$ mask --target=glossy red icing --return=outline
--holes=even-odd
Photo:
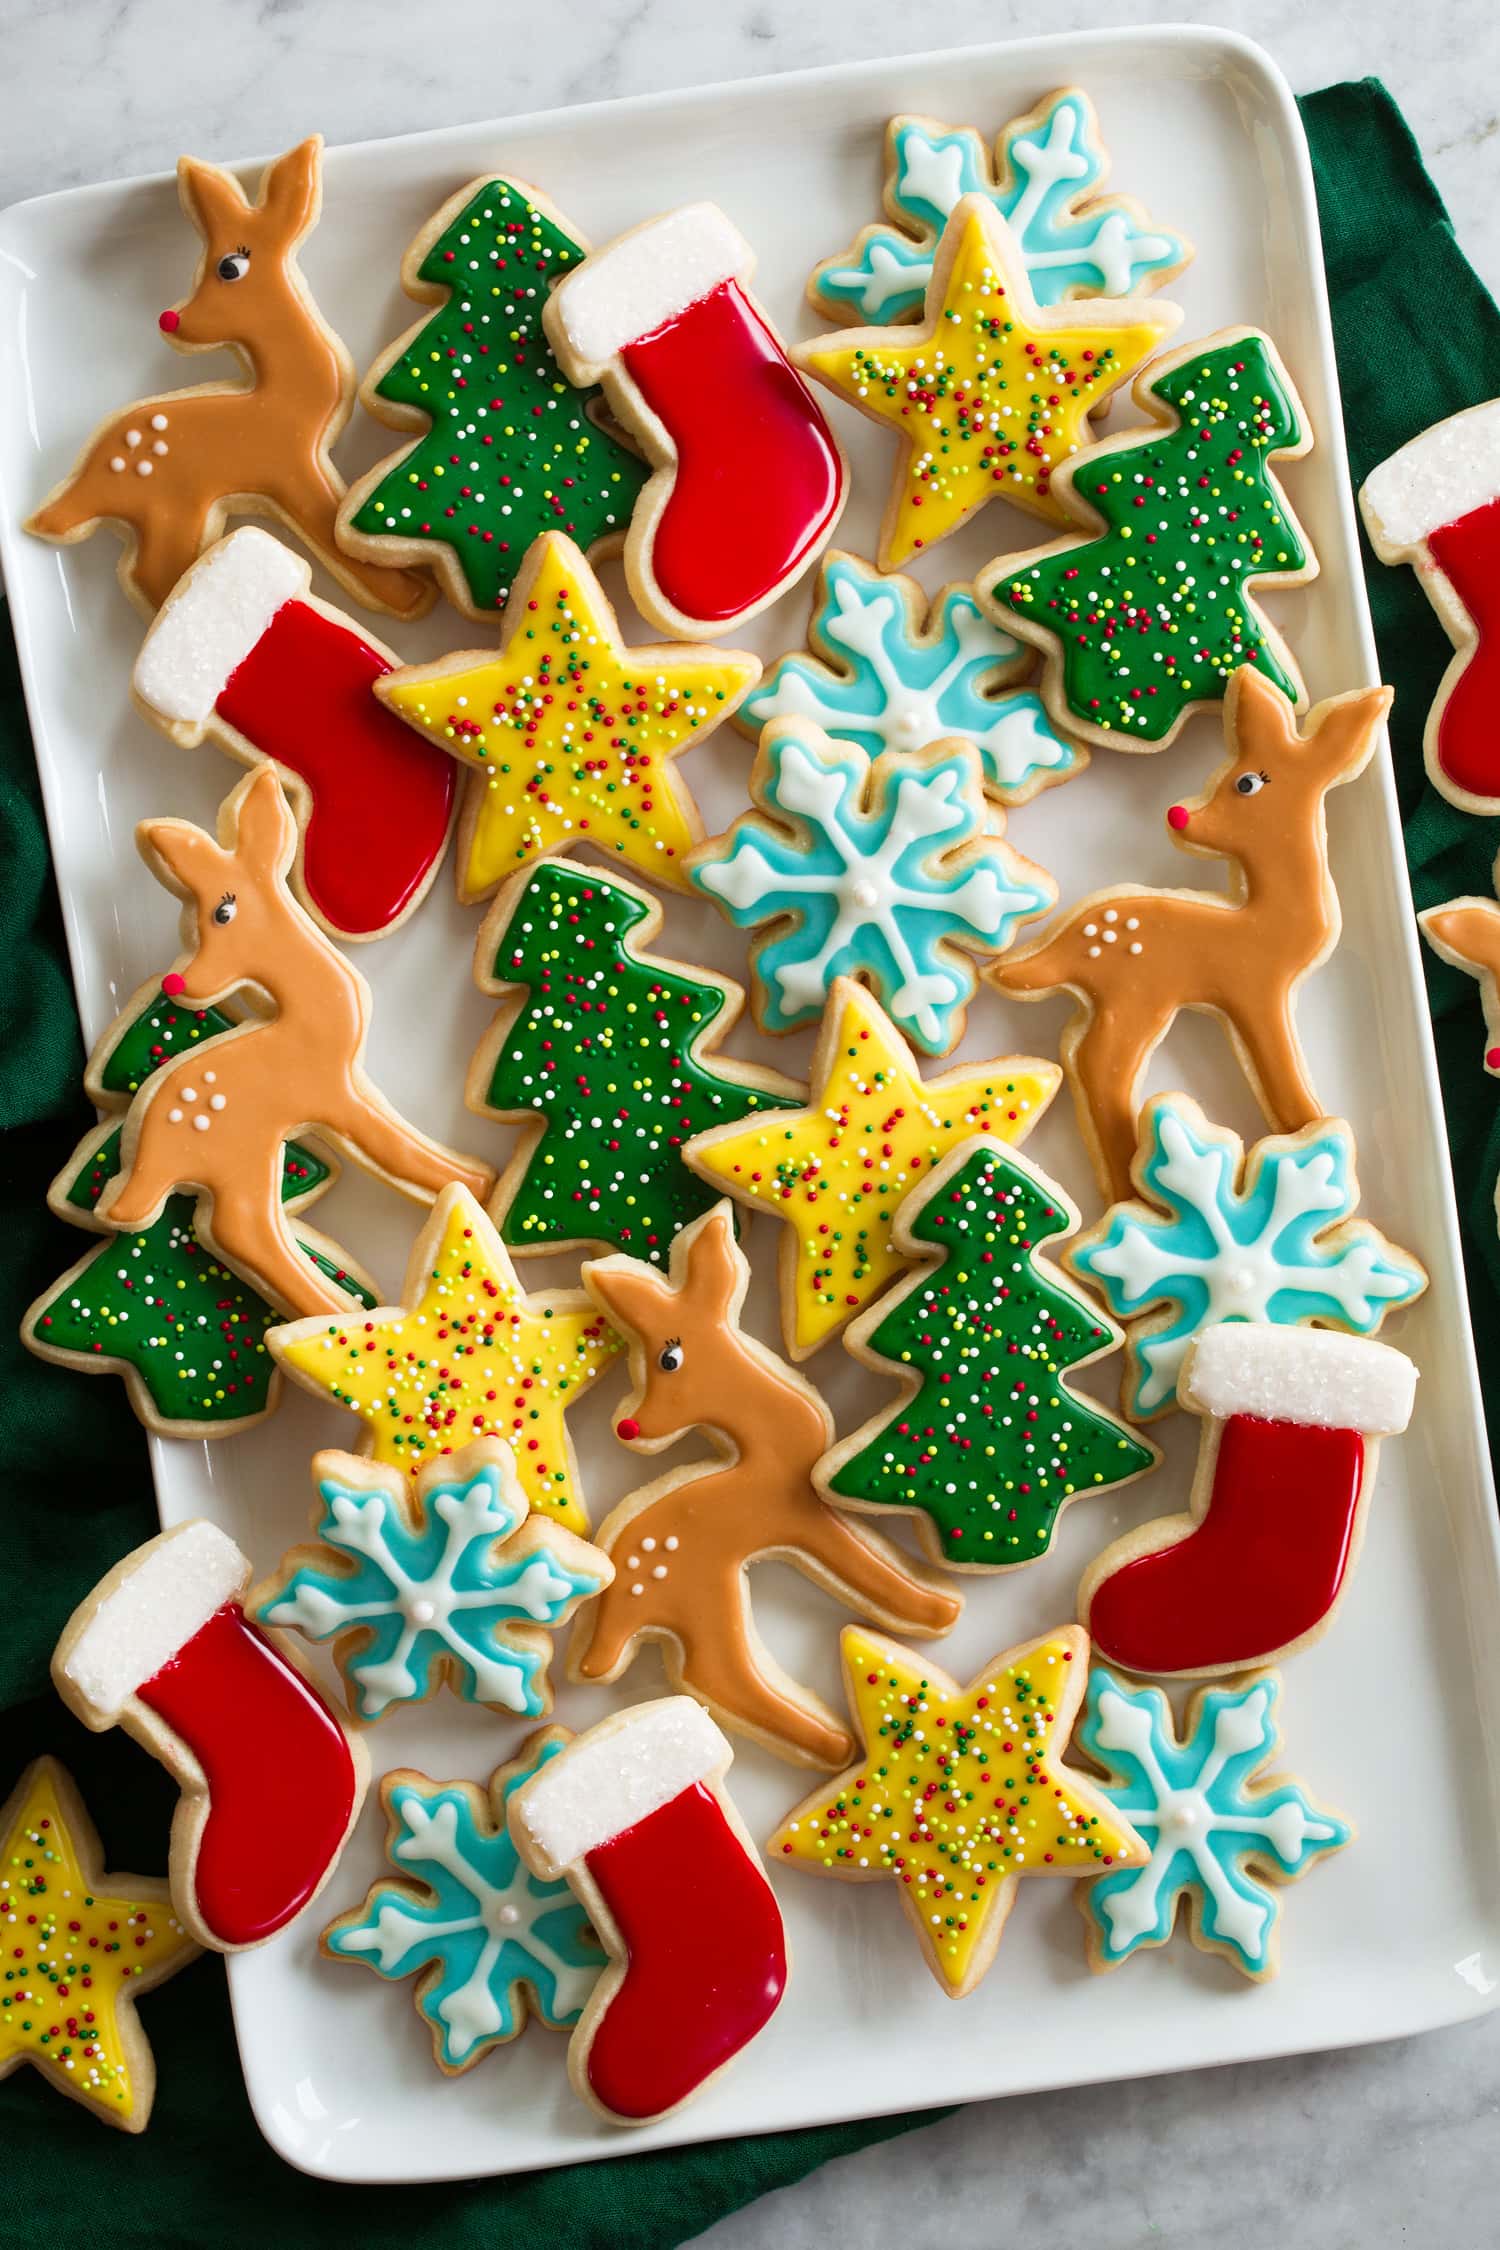
[[[1226,1421],[1220,1437],[1208,1510],[1197,1528],[1177,1544],[1130,1560],[1097,1587],[1087,1620],[1096,1656],[1148,1675],[1220,1668],[1269,1655],[1302,1637],[1327,1615],[1344,1580],[1364,1469],[1364,1441],[1360,1433],[1237,1416]]]
[[[204,1772],[210,1806],[194,1859],[193,1888],[203,1922],[227,1947],[254,1944],[284,1927],[313,1895],[344,1839],[355,1803],[356,1777],[348,1740],[317,1692],[231,1602],[221,1607],[137,1693],[191,1750]]]
[[[714,1793],[697,1783],[587,1856],[587,1866],[630,1949],[626,1975],[595,2030],[588,2056],[588,2083],[604,2106],[621,2117],[648,2118],[681,2103],[757,2034],[778,2006],[786,1980],[786,1950],[780,1913],[769,1884],[730,1825]]]
[[[842,463],[823,414],[775,337],[733,281],[722,284],[662,327],[625,347],[623,360],[646,402],[664,424],[677,449],[677,478],[656,526],[651,556],[654,578],[666,600],[690,618],[711,622],[733,617],[768,598],[810,553],[837,512],[842,495]]]
[[[312,799],[302,852],[307,894],[335,930],[368,936],[387,928],[411,902],[444,846],[458,778],[458,765],[376,701],[372,684],[391,667],[359,634],[301,601],[285,603],[220,694],[216,708],[254,747],[305,781]]]
[[[1478,796],[1500,797],[1500,728],[1495,719],[1500,694],[1500,501],[1498,497],[1456,522],[1429,534],[1428,545],[1432,556],[1458,592],[1478,635],[1477,645],[1445,703],[1438,725],[1436,751],[1440,770],[1461,789]]]

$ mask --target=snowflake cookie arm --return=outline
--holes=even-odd
[[[346,1454],[322,1453],[313,1462],[320,1507],[314,1525],[318,1544],[293,1549],[251,1603],[261,1622],[300,1631],[313,1641],[331,1641],[351,1710],[362,1721],[376,1721],[394,1706],[431,1697],[447,1678],[464,1699],[509,1714],[538,1717],[551,1708],[550,1635],[614,1576],[605,1555],[555,1522],[531,1517],[506,1444],[482,1438],[457,1453],[426,1464],[410,1494],[400,1472]]]
[[[506,1808],[510,1795],[572,1739],[566,1729],[550,1728],[528,1738],[517,1758],[496,1771],[486,1790],[466,1781],[439,1783],[409,1769],[395,1769],[381,1783],[387,1822],[386,1853],[399,1879],[372,1885],[361,1905],[336,1918],[323,1933],[320,1950],[330,1959],[362,1962],[388,1981],[423,1973],[412,1997],[432,2036],[434,2060],[447,2075],[465,2071],[493,2047],[518,2036],[531,2012],[552,2029],[575,2025],[604,1963],[585,1916],[565,1882],[537,1879],[522,1865],[508,1831]]]
[[[753,950],[756,1020],[770,1033],[788,1032],[822,1017],[831,985],[840,975],[866,980],[901,1030],[928,1054],[945,1054],[960,1038],[976,975],[970,956],[990,957],[1008,948],[1022,922],[1046,910],[1056,894],[1052,879],[999,841],[1003,817],[984,803],[975,755],[968,748],[936,743],[919,752],[885,752],[876,760],[795,720],[767,727],[750,782],[755,811],[691,856],[691,877],[739,928],[769,925]]]
[[[1196,1103],[1180,1093],[1153,1097],[1142,1111],[1140,1140],[1132,1175],[1142,1200],[1116,1204],[1064,1254],[1064,1264],[1101,1291],[1111,1312],[1129,1325],[1121,1401],[1132,1418],[1148,1419],[1175,1407],[1178,1372],[1194,1338],[1207,1326],[1236,1318],[1282,1325],[1319,1325],[1371,1336],[1390,1310],[1414,1300],[1427,1287],[1426,1269],[1367,1222],[1351,1218],[1358,1202],[1352,1130],[1340,1119],[1320,1119],[1296,1134],[1265,1137],[1246,1155],[1238,1135],[1210,1123]]]
[[[1280,1745],[1275,1719],[1280,1675],[1268,1671],[1194,1696],[1180,1741],[1166,1696],[1154,1687],[1134,1688],[1099,1666],[1089,1676],[1087,1706],[1076,1741],[1106,1776],[1100,1792],[1145,1840],[1151,1854],[1145,1866],[1111,1873],[1088,1885],[1078,1900],[1088,1928],[1091,1967],[1105,1970],[1168,1940],[1182,1899],[1187,1899],[1194,1943],[1220,1953],[1249,1978],[1264,1979],[1277,1971],[1280,1903],[1274,1887],[1301,1877],[1316,1861],[1351,1841],[1352,1826],[1312,1802],[1291,1777],[1260,1778]]]

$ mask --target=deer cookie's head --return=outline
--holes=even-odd
[[[287,266],[297,245],[317,219],[321,193],[322,138],[316,135],[280,157],[268,168],[253,204],[230,172],[185,156],[178,163],[180,200],[203,236],[204,255],[192,294],[159,316],[159,327],[178,344],[189,348],[264,337],[289,310],[306,319],[305,299]]]
[[[695,1424],[723,1428],[735,1418],[736,1395],[745,1386],[745,1347],[736,1321],[749,1270],[735,1241],[731,1208],[725,1201],[679,1235],[673,1245],[670,1280],[638,1260],[620,1257],[586,1263],[582,1272],[590,1293],[631,1341],[631,1365],[638,1386],[615,1427],[621,1440],[655,1451]]]
[[[1299,731],[1294,707],[1280,688],[1253,666],[1245,665],[1233,674],[1225,698],[1225,732],[1231,756],[1203,797],[1170,806],[1167,824],[1190,850],[1242,859],[1321,833],[1321,806],[1328,789],[1358,773],[1369,759],[1392,694],[1386,689],[1362,690],[1321,703],[1310,715],[1305,734]]]
[[[277,961],[302,918],[284,880],[296,850],[297,826],[273,768],[261,766],[236,789],[221,810],[219,841],[184,819],[144,821],[137,830],[138,845],[154,873],[190,907],[185,922],[196,949],[185,965],[162,978],[165,993],[205,1005],[247,982],[275,991]]]

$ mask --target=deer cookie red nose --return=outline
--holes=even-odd
[[[616,1433],[619,1439],[625,1442],[631,1442],[640,1435],[640,1426],[637,1420],[628,1417],[623,1419],[616,1425]]]
[[[169,308],[159,315],[159,327],[162,332],[170,335],[178,329],[180,322],[180,314],[174,309]]]
[[[177,997],[185,991],[185,979],[179,972],[166,972],[161,981],[163,993],[170,997]]]
[[[1181,831],[1187,826],[1190,815],[1187,807],[1179,804],[1169,807],[1166,817],[1169,825],[1174,831]]]

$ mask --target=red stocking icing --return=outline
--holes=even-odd
[[[639,428],[648,454],[669,467],[651,483],[638,508],[630,555],[648,598],[642,606],[669,630],[721,629],[748,617],[776,596],[821,548],[844,502],[846,468],[821,409],[744,287],[755,263],[748,244],[718,208],[702,203],[671,212],[594,255],[561,284],[548,307],[548,328],[562,356],[619,395],[617,411]]]
[[[204,1943],[224,1952],[258,1944],[286,1925],[313,1898],[336,1861],[363,1795],[363,1761],[316,1690],[243,1614],[239,1598],[250,1576],[249,1562],[223,1533],[201,1520],[157,1538],[126,1559],[68,1625],[53,1662],[57,1686],[85,1722],[98,1730],[123,1721],[176,1775],[185,1793],[173,1839],[172,1890],[184,1919]]]
[[[334,934],[357,938],[379,935],[420,898],[444,849],[458,780],[456,763],[409,729],[373,695],[373,682],[392,669],[391,659],[341,614],[307,598],[308,566],[265,532],[248,527],[234,533],[204,557],[160,611],[138,656],[133,683],[141,703],[178,739],[194,743],[210,728],[227,734],[236,754],[270,759],[304,786],[310,803],[299,870],[308,903]]]
[[[518,1793],[511,1806],[511,1830],[532,1871],[548,1880],[566,1874],[614,1957],[575,2033],[569,2063],[577,2083],[606,2114],[623,2122],[646,2122],[675,2109],[740,2052],[764,2026],[782,1999],[787,1970],[784,1934],[775,1897],[718,1784],[732,1751],[712,1719],[688,1697],[639,1706],[585,1734]]]
[[[1162,1676],[1217,1672],[1270,1661],[1302,1645],[1328,1621],[1341,1598],[1358,1546],[1380,1436],[1404,1430],[1411,1411],[1415,1371],[1401,1353],[1343,1334],[1229,1323],[1201,1335],[1179,1381],[1180,1401],[1205,1417],[1190,1514],[1149,1524],[1106,1550],[1084,1579],[1079,1608],[1098,1657],[1139,1673]]]
[[[1372,542],[1386,562],[1411,561],[1458,650],[1429,716],[1426,748],[1432,779],[1442,792],[1473,811],[1500,812],[1500,472],[1500,403],[1499,399],[1451,417],[1421,433],[1372,472],[1360,495]]]

